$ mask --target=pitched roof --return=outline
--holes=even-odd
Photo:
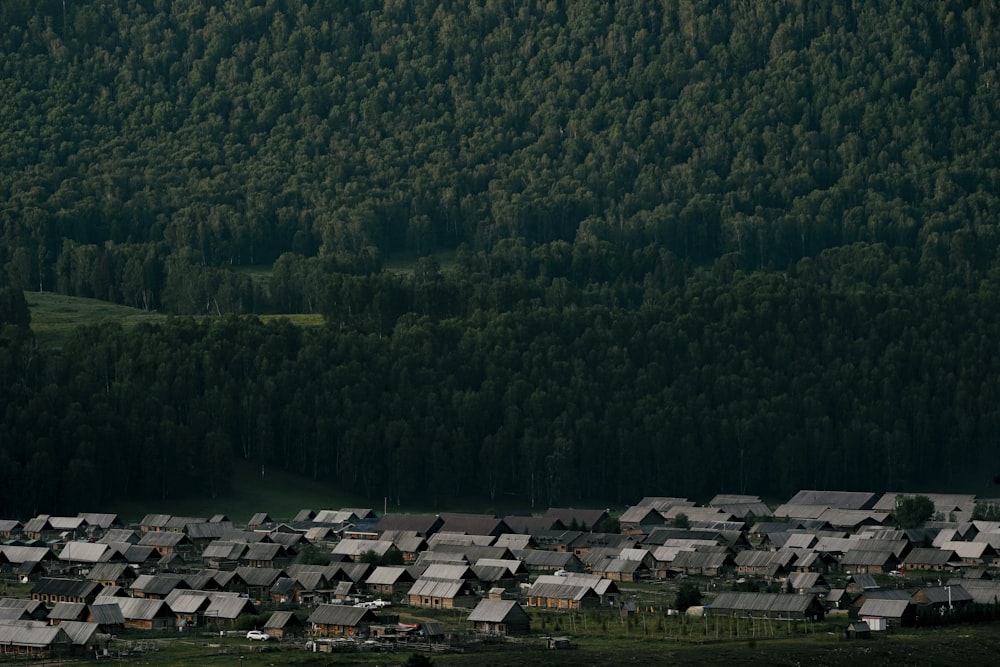
[[[151,620],[155,618],[170,615],[169,608],[164,600],[157,600],[145,598],[114,598],[116,604],[120,607],[122,615],[125,620]]]
[[[414,581],[414,579],[406,568],[399,566],[379,566],[366,578],[366,583],[370,585],[393,585],[401,582]]]
[[[72,640],[66,632],[58,626],[50,626],[46,624],[29,621],[16,622],[10,621],[0,625],[0,644],[14,646],[21,646],[37,648],[46,648],[58,644],[71,644]]]
[[[375,531],[381,533],[387,530],[410,530],[415,531],[422,536],[428,536],[440,529],[444,522],[439,516],[423,514],[386,514],[378,520],[374,527]]]
[[[36,583],[31,592],[32,595],[50,595],[85,598],[100,591],[102,587],[100,583],[90,581],[60,578],[42,578]]]
[[[544,515],[545,518],[559,519],[564,525],[569,526],[574,522],[578,525],[587,527],[588,529],[592,530],[608,515],[606,510],[594,509],[554,508],[549,508]]]
[[[357,557],[370,551],[380,556],[384,555],[391,549],[395,548],[394,544],[390,541],[382,540],[369,540],[349,538],[342,540],[335,545],[332,551],[335,554],[341,554],[353,557]]]
[[[234,561],[240,559],[247,550],[249,546],[245,543],[220,540],[217,540],[208,544],[202,554],[203,559],[226,560],[230,560]]]
[[[121,525],[117,514],[109,513],[78,513],[80,517],[84,518],[88,525],[98,527],[104,530],[108,530],[117,525]]]
[[[474,622],[501,623],[508,622],[514,618],[521,619],[528,619],[527,615],[515,600],[481,600],[469,615],[468,620]]]
[[[578,601],[588,597],[596,597],[597,593],[593,589],[588,586],[580,586],[564,583],[548,583],[536,581],[531,587],[527,593],[528,597],[536,597],[552,599],[558,599]]]
[[[350,606],[326,604],[320,604],[306,620],[310,623],[324,625],[332,625],[348,627],[355,627],[364,622],[371,623],[377,622],[377,617],[371,609]]]
[[[565,529],[566,527],[558,518],[514,515],[503,516],[504,523],[510,527],[511,534],[530,534],[540,531],[559,529]]]
[[[407,595],[414,596],[420,596],[442,598],[453,598],[459,596],[463,591],[467,591],[469,585],[466,581],[459,579],[449,580],[420,578],[408,590]]]
[[[265,629],[283,629],[295,626],[301,626],[302,624],[298,617],[292,611],[274,611],[262,627]]]
[[[835,491],[821,490],[801,490],[789,500],[789,504],[806,505],[821,505],[841,509],[872,509],[877,499],[876,495],[871,492]]]
[[[794,612],[801,613],[806,611],[817,601],[813,594],[798,595],[759,593],[725,592],[719,594],[711,603],[710,608],[715,609],[728,609],[739,611]]]
[[[100,563],[108,560],[116,553],[110,548],[108,544],[99,543],[79,542],[75,541],[66,543],[63,549],[58,556],[60,560],[80,562],[83,563]]]
[[[210,604],[205,612],[206,616],[211,616],[224,619],[234,619],[245,614],[256,614],[257,611],[251,600],[238,595],[214,592],[210,594]]]
[[[59,602],[49,611],[48,619],[53,620],[80,620],[86,617],[87,611],[87,603]]]
[[[907,610],[913,604],[912,600],[878,599],[868,598],[858,611],[858,618],[871,617],[894,618],[901,618]]]
[[[94,622],[104,625],[120,625],[124,624],[124,618],[119,605],[112,603],[96,603],[89,606],[90,614]]]
[[[267,568],[243,567],[237,567],[235,571],[249,586],[264,586],[269,587],[273,585],[279,577],[287,576],[283,569]]]
[[[946,550],[935,548],[914,548],[906,557],[903,562],[906,566],[919,565],[945,565],[954,558],[954,551],[950,549]]]
[[[178,532],[172,532],[160,531],[158,532],[148,532],[144,533],[137,544],[140,546],[163,547],[175,547],[182,544],[190,544],[190,539],[185,534]]]

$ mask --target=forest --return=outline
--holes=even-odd
[[[998,444],[1000,245],[1000,10],[987,3],[844,1],[745,3],[707,0],[562,1],[251,0],[0,0],[0,410],[0,515],[67,511],[86,502],[226,493],[235,458],[283,467],[369,498],[445,506],[462,498],[512,499],[526,508],[589,502],[628,503],[649,494],[702,497],[723,491],[779,496],[800,487],[986,491],[1000,468]],[[60,350],[41,350],[32,334],[25,290],[91,297],[171,316],[127,330],[112,322],[81,327]],[[309,329],[259,315],[321,313],[326,325]]]

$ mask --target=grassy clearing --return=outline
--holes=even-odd
[[[97,324],[108,321],[120,322],[125,327],[134,326],[140,322],[162,320],[166,316],[93,299],[72,297],[46,292],[25,292],[25,297],[31,311],[31,327],[42,349],[56,349],[61,348],[69,334],[80,326]]]
[[[464,652],[433,655],[433,663],[442,667],[528,667],[544,663],[553,667],[599,664],[650,664],[701,665],[705,664],[850,666],[863,665],[928,665],[987,664],[1000,648],[1000,634],[994,626],[959,626],[954,628],[889,632],[869,641],[847,641],[834,634],[821,633],[805,636],[764,640],[686,641],[652,638],[573,638],[575,648],[562,651],[548,651],[538,633],[515,643],[467,648]],[[322,665],[335,664],[358,665],[402,665],[410,655],[409,651],[323,654],[304,651],[304,640],[270,642],[264,647],[242,640],[191,636],[155,642],[157,650],[145,653],[135,660],[136,664],[187,666],[202,665]]]
[[[141,322],[162,321],[166,319],[166,315],[141,310],[94,299],[66,296],[53,293],[26,292],[25,297],[31,311],[31,326],[42,350],[61,349],[73,330],[81,326],[111,321],[121,323],[126,329]],[[321,314],[275,314],[261,315],[260,319],[265,322],[281,319],[286,319],[296,326],[305,327],[323,326],[324,321]]]

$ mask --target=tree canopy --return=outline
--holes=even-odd
[[[228,491],[234,457],[286,468],[369,498],[442,505],[456,498],[511,498],[528,508],[580,502],[629,502],[642,495],[785,494],[800,488],[979,489],[997,471],[1000,300],[998,8],[989,3],[846,2],[581,2],[225,0],[1,1],[0,7],[0,385],[0,514],[66,511],[122,496],[151,499]],[[112,322],[80,327],[59,350],[38,350],[23,303],[25,289],[99,298],[173,316],[126,330]],[[326,325],[308,330],[257,314],[321,313]]]

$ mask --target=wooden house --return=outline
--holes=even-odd
[[[809,594],[799,595],[760,593],[725,592],[719,594],[709,605],[705,605],[704,612],[706,616],[726,616],[764,618],[787,620],[797,620],[818,621],[824,618],[825,610],[815,595]]]
[[[622,533],[628,535],[642,535],[647,533],[654,527],[662,526],[668,523],[667,519],[655,508],[640,506],[633,506],[625,510],[619,518],[619,522]]]
[[[288,576],[283,569],[245,567],[238,567],[234,572],[244,584],[243,589],[235,592],[245,593],[254,600],[268,600],[269,591],[281,577]]]
[[[873,549],[855,548],[846,552],[840,560],[840,565],[844,571],[852,573],[885,574],[898,568],[899,560],[892,550],[884,549]]]
[[[462,579],[446,579],[422,577],[417,579],[407,592],[407,599],[410,606],[435,609],[472,608],[477,603],[478,599],[474,594],[473,585],[470,581]]]
[[[527,634],[530,630],[530,617],[514,600],[481,600],[469,615],[468,620],[472,625],[473,632],[480,634],[499,635]]]
[[[414,514],[386,514],[380,518],[373,527],[373,531],[380,535],[387,531],[411,531],[424,538],[430,537],[443,526],[444,522],[438,515]]]
[[[320,604],[307,619],[313,635],[321,637],[337,636],[354,637],[360,637],[365,635],[368,627],[378,622],[377,616],[371,609],[338,605]]]
[[[887,627],[907,627],[916,624],[916,609],[912,600],[902,599],[869,599],[861,607],[858,612],[858,618],[867,622],[871,625],[873,621],[880,621],[879,625]]]
[[[188,553],[193,550],[194,544],[188,536],[181,532],[164,530],[155,532],[146,532],[140,539],[136,546],[152,547],[162,556],[175,552]]]
[[[274,611],[262,627],[263,631],[272,636],[281,639],[285,639],[293,637],[302,637],[305,633],[305,626],[301,620],[292,611]]]
[[[912,598],[917,605],[926,606],[941,609],[949,609],[969,605],[974,602],[974,598],[962,585],[954,584],[955,585],[932,586],[926,586],[919,589],[913,594]]]
[[[175,616],[165,600],[138,598],[115,598],[115,602],[120,607],[126,628],[161,631],[174,628],[176,624]]]
[[[527,592],[527,605],[532,606],[552,609],[577,610],[595,609],[600,606],[600,597],[594,589],[587,585],[576,585],[572,583],[552,583],[536,581]]]
[[[23,657],[35,659],[41,658],[49,659],[66,657],[70,655],[72,648],[72,641],[66,631],[58,626],[49,626],[45,624],[31,621],[5,623],[0,625],[0,655],[16,659]]]
[[[911,550],[900,565],[900,569],[907,571],[943,571],[949,568],[949,564],[956,559],[954,551],[949,549],[927,548],[918,547]]]
[[[74,602],[88,604],[93,603],[103,587],[100,583],[82,580],[55,578],[40,578],[31,591],[31,599],[52,606],[61,602]]]
[[[406,593],[416,580],[407,568],[400,566],[379,566],[369,574],[365,582],[368,592],[373,595],[395,598]]]
[[[95,581],[100,583],[104,586],[115,586],[130,587],[137,577],[135,570],[126,563],[117,563],[109,562],[94,565],[89,571],[86,578],[91,581]]]

